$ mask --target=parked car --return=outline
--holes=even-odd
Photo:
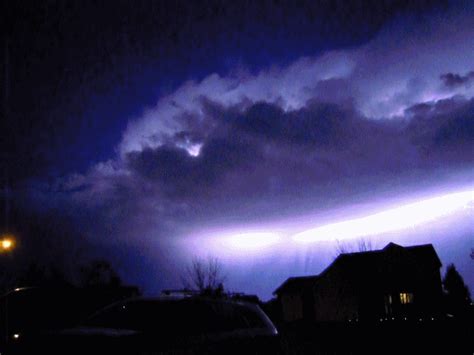
[[[86,288],[64,287],[25,287],[15,289],[5,294],[0,297],[0,354],[9,354],[11,348],[17,348],[18,343],[23,342],[24,338],[30,339],[46,332],[50,332],[73,327],[106,305],[121,299],[127,298],[138,293],[134,287],[95,287]]]
[[[257,305],[249,303],[193,297],[176,298],[172,297],[160,297],[158,298],[138,298],[116,303],[98,312],[78,327],[50,333],[31,339],[26,338],[18,342],[17,352],[26,353],[65,354],[223,354],[272,354],[278,352],[278,331],[266,315]]]

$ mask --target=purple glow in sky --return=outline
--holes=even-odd
[[[244,270],[252,270],[264,268],[281,270],[290,264],[292,270],[299,270],[298,274],[317,274],[324,266],[324,262],[330,263],[331,253],[335,253],[340,242],[347,246],[356,245],[361,239],[369,242],[376,248],[382,247],[393,240],[403,243],[412,242],[421,244],[428,242],[443,246],[447,242],[436,238],[446,238],[446,228],[459,232],[459,228],[473,231],[474,209],[474,188],[464,188],[463,190],[446,192],[440,195],[426,196],[418,200],[405,196],[406,202],[397,206],[390,204],[384,206],[382,210],[374,213],[374,204],[365,204],[372,213],[368,214],[362,209],[352,210],[347,218],[342,220],[344,213],[334,213],[336,221],[318,226],[318,215],[283,222],[265,223],[265,227],[258,230],[243,226],[239,232],[236,226],[226,229],[201,231],[187,238],[181,248],[188,249],[188,252],[203,258],[219,255],[224,264],[231,268],[244,265]],[[331,221],[330,217],[325,216],[325,221]],[[358,215],[363,217],[352,218],[351,215]],[[315,263],[314,257],[322,259]],[[241,275],[234,283],[242,280]],[[438,235],[432,232],[438,229]]]
[[[289,227],[284,229],[276,227],[274,231],[244,231],[239,232],[222,230],[211,232],[203,232],[203,236],[193,237],[194,241],[185,241],[191,244],[193,248],[199,248],[200,252],[244,258],[251,257],[256,253],[265,253],[267,249],[271,249],[283,244],[285,248],[290,248],[294,245],[301,244],[355,240],[362,238],[369,238],[376,239],[381,235],[388,233],[401,232],[406,229],[422,228],[424,224],[445,219],[460,213],[467,213],[467,218],[474,219],[474,189],[471,189],[429,198],[395,207],[391,206],[377,213],[362,217],[335,222],[312,228],[299,232],[295,232],[294,223],[288,222]],[[316,222],[306,221],[307,227]],[[357,212],[363,215],[363,210]],[[317,215],[313,219],[317,221]],[[300,219],[299,224],[303,224]]]
[[[343,240],[368,237],[390,232],[400,231],[404,229],[417,227],[424,224],[450,215],[468,208],[472,209],[474,206],[474,189],[460,192],[447,195],[439,196],[413,203],[393,208],[371,215],[365,217],[338,222],[310,229],[297,234],[291,237],[295,242],[302,243],[310,243],[325,240]]]
[[[97,255],[103,252],[118,268],[127,282],[140,284],[147,294],[181,286],[181,272],[194,256],[220,257],[229,274],[225,286],[234,291],[256,293],[266,299],[287,276],[318,274],[333,259],[336,240],[349,242],[368,237],[379,248],[391,241],[403,245],[433,243],[444,265],[454,262],[472,289],[474,281],[470,251],[474,244],[473,204],[474,154],[474,10],[473,2],[430,1],[420,2],[386,0],[382,2],[336,1],[312,1],[299,8],[291,2],[248,2],[246,7],[230,3],[207,8],[200,2],[184,2],[182,6],[137,0],[135,5],[116,4],[121,10],[85,6],[60,9],[55,20],[44,18],[56,14],[46,3],[39,11],[16,9],[19,20],[11,25],[12,76],[10,138],[5,147],[9,149],[12,193],[19,208],[70,218],[73,229]],[[30,50],[43,55],[28,57]],[[30,14],[37,20],[22,19]]]

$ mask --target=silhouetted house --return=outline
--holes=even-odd
[[[282,321],[289,322],[302,319],[306,319],[310,320],[314,319],[314,288],[319,277],[320,276],[308,276],[304,277],[290,277],[272,293],[277,296],[281,306],[281,313]]]
[[[318,276],[290,278],[274,291],[280,301],[283,321],[292,321],[302,319],[317,321],[345,321],[414,318],[436,317],[440,313],[442,292],[440,271],[441,263],[432,245],[424,245],[404,247],[390,242],[386,247],[380,250],[341,254]]]

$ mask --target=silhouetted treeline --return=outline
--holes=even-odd
[[[457,270],[454,264],[449,264],[443,279],[444,297],[444,305],[446,313],[455,317],[462,318],[466,318],[471,310],[471,298],[469,289],[462,277]]]
[[[110,261],[94,254],[95,250],[67,217],[53,211],[42,213],[27,211],[21,208],[12,208],[9,215],[8,228],[2,227],[2,233],[7,232],[15,239],[15,247],[10,251],[0,254],[0,290],[1,294],[18,287],[59,287],[70,286],[77,287],[118,286],[122,284],[121,277]]]

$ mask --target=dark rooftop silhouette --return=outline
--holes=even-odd
[[[291,277],[289,278],[272,293],[274,294],[278,294],[278,293],[296,289],[303,287],[305,287],[311,284],[319,279],[319,276],[302,276],[300,277]]]
[[[332,321],[377,321],[385,319],[404,319],[435,318],[441,316],[442,290],[440,272],[441,262],[433,246],[429,244],[405,247],[390,242],[384,248],[377,250],[347,253],[342,253],[325,269],[319,275],[300,277],[292,277],[283,282],[274,292],[280,303],[283,322],[292,322],[303,319],[311,322]]]

